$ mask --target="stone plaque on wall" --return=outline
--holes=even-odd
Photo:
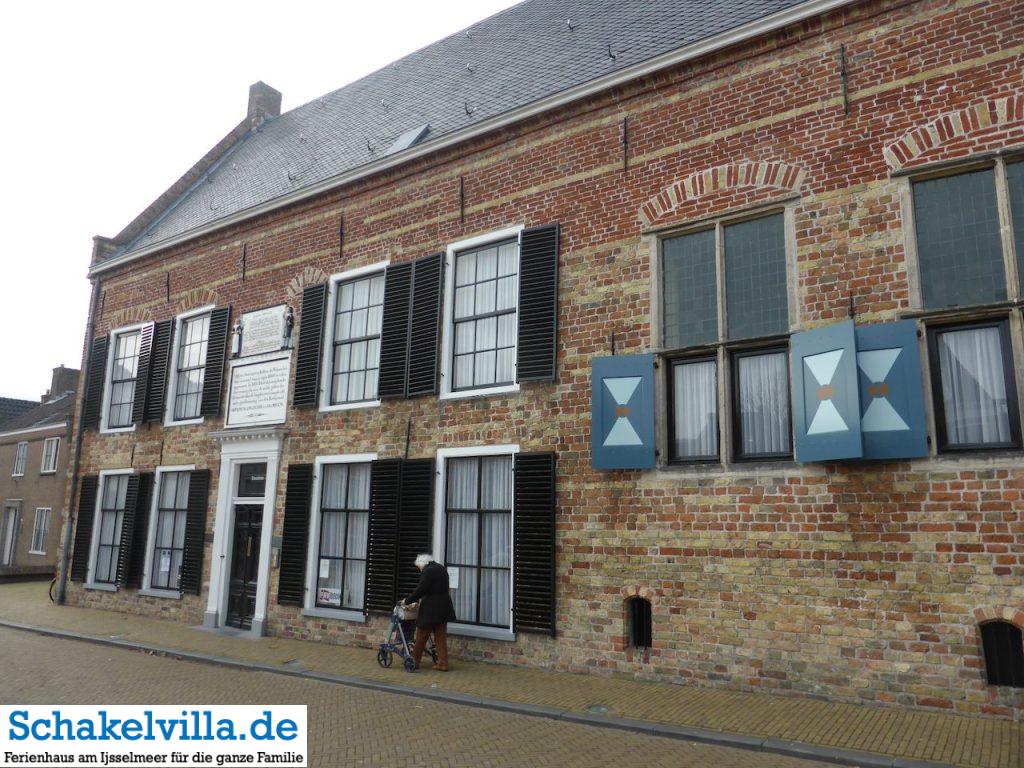
[[[232,367],[225,427],[241,427],[283,423],[286,418],[288,385],[290,369],[290,356],[266,361],[239,364]]]
[[[287,305],[275,306],[242,314],[240,321],[242,331],[240,357],[246,357],[280,350],[284,345],[287,311]]]

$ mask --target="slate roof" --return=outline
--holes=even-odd
[[[10,421],[26,411],[36,407],[40,404],[35,401],[22,400],[11,398],[0,397],[0,428],[2,428]]]
[[[193,188],[185,192],[143,232],[111,253],[109,258],[145,248],[381,159],[398,137],[427,123],[429,131],[421,144],[677,49],[805,2],[798,0],[529,0],[430,45],[378,71],[267,122],[241,140]]]
[[[0,433],[15,431],[64,423],[69,419],[75,408],[75,392],[68,392],[57,396],[45,403],[31,403],[33,408],[20,413],[8,421],[0,424]]]

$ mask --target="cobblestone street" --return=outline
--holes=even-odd
[[[0,703],[70,704],[109,703],[126,704],[308,704],[310,765],[319,768],[334,766],[462,766],[477,768],[492,766],[618,766],[627,764],[681,768],[713,765],[717,768],[814,768],[818,763],[783,757],[600,729],[449,704],[417,701],[406,696],[358,690],[320,682],[286,678],[273,674],[231,670],[10,630],[0,628]]]

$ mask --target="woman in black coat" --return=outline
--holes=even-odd
[[[439,671],[448,671],[447,623],[456,619],[455,610],[449,592],[449,582],[447,570],[430,555],[424,554],[417,556],[415,563],[422,573],[416,590],[403,601],[407,605],[420,601],[416,625],[417,629],[413,651],[413,657],[418,668],[429,637],[433,633],[437,654],[437,662],[432,668]]]

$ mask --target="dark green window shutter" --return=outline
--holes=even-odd
[[[180,587],[182,592],[199,595],[201,591],[203,554],[205,542],[206,522],[210,481],[210,470],[198,470],[191,473],[188,493],[183,557],[181,571]]]
[[[88,429],[97,429],[99,426],[102,407],[104,383],[106,372],[107,355],[109,343],[109,336],[103,336],[92,339],[89,361],[89,368],[82,413],[82,427]]]
[[[400,507],[398,525],[397,576],[397,598],[403,598],[412,592],[418,584],[419,572],[414,562],[417,555],[431,552],[432,528],[432,514],[434,494],[435,463],[433,459],[403,460],[401,476]]]
[[[123,513],[115,577],[115,584],[119,587],[126,587],[132,559],[132,547],[138,510],[140,483],[139,475],[134,474],[128,477],[125,501],[125,509]]]
[[[163,420],[164,414],[166,391],[174,323],[173,319],[154,323],[149,369],[149,383],[144,415],[144,421],[149,422],[159,422]]]
[[[402,397],[406,394],[408,363],[410,304],[413,264],[408,262],[387,267],[386,276],[380,346],[380,361],[378,391],[378,397]]]
[[[88,576],[89,548],[91,543],[94,517],[99,483],[99,476],[92,475],[81,478],[72,557],[70,572],[71,581],[84,582]]]
[[[558,262],[560,233],[559,224],[524,230],[521,235],[518,322],[517,380],[554,380],[556,368],[557,338]]]
[[[231,311],[231,307],[215,308],[211,314],[208,336],[208,341],[200,415],[205,416],[220,416],[227,343]]]
[[[130,558],[125,582],[125,586],[138,588],[144,586],[142,583],[145,563],[154,479],[153,473],[141,473],[138,477],[138,487],[137,500],[134,507],[133,524],[133,532],[130,538]],[[125,547],[122,543],[122,553]]]
[[[408,338],[408,370],[406,395],[411,397],[421,395],[436,394],[438,375],[438,352],[441,310],[443,254],[439,253],[418,259],[414,264],[411,295],[411,308]]]
[[[555,634],[555,479],[555,453],[526,453],[516,455],[514,471],[514,559],[513,622],[515,631]]]
[[[288,467],[284,513],[277,602],[284,605],[303,605],[310,512],[313,488],[313,464],[293,464]]]
[[[147,408],[148,397],[152,363],[152,352],[154,333],[154,323],[149,323],[142,328],[140,332],[139,352],[136,377],[135,392],[132,413],[132,420],[135,425],[144,421]]]
[[[300,319],[300,323],[293,401],[294,407],[314,407],[318,405],[320,389],[320,380],[325,311],[327,288],[326,283],[306,287],[303,292]]]
[[[365,597],[366,610],[390,612],[396,601],[396,562],[398,546],[398,529],[402,464],[402,459],[385,459],[371,462],[371,491]]]

